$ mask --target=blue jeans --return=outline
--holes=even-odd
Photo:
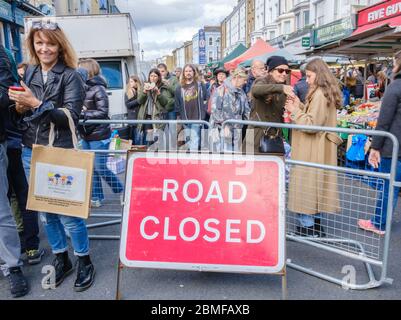
[[[131,126],[131,131],[130,138],[132,141],[134,145],[142,145],[143,136],[139,131],[137,128],[137,126]]]
[[[312,215],[301,214],[297,214],[298,221],[299,221],[301,226],[304,227],[313,227],[315,223],[315,218],[320,218],[321,216],[320,214]]]
[[[80,218],[66,216],[43,212],[40,212],[41,221],[45,224],[44,225],[48,240],[54,254],[61,253],[68,250],[68,246],[65,228],[69,231],[75,256],[84,256],[89,254],[89,240],[86,225],[84,220]],[[22,160],[26,176],[29,182],[29,180],[32,152],[32,148],[24,147],[22,151]]]
[[[0,258],[6,263],[0,267],[6,276],[8,273],[8,268],[22,265],[22,261],[20,259],[20,253],[21,249],[20,245],[20,241],[14,219],[12,214],[7,195],[8,189],[7,170],[8,162],[6,150],[6,143],[0,143]]]
[[[96,200],[103,201],[104,197],[101,178],[103,178],[110,187],[114,193],[121,193],[123,190],[123,185],[115,174],[107,168],[107,154],[99,154],[99,153],[95,155],[94,173],[93,175],[92,196],[92,200]],[[110,139],[105,140],[97,141],[88,141],[82,140],[82,148],[85,150],[109,150]]]
[[[200,142],[201,126],[200,124],[186,124],[185,126],[184,124],[184,129],[186,140],[187,145],[190,151],[198,151],[200,146]]]
[[[168,112],[167,115],[167,120],[176,120],[177,118],[177,112],[173,110],[173,111]]]
[[[386,178],[384,185],[383,192],[383,197],[379,198],[376,205],[375,214],[371,221],[376,227],[383,231],[386,229],[386,224],[388,204],[389,188],[389,183]],[[380,165],[380,172],[385,173],[390,173],[391,169],[391,158],[382,158]],[[397,205],[398,196],[400,189],[399,187],[394,187],[394,196],[392,206],[393,204],[393,213]],[[397,181],[401,181],[401,161],[399,158],[397,161],[396,177],[395,180]]]

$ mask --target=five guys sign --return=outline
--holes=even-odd
[[[393,18],[401,15],[401,0],[390,0],[368,8],[360,10],[358,13],[358,28],[368,24],[372,24],[381,21]]]
[[[219,271],[259,273],[278,273],[283,270],[285,261],[284,255],[285,237],[284,223],[285,213],[284,163],[280,158],[267,156],[254,156],[194,154],[160,154],[130,153],[128,158],[125,202],[120,251],[120,260],[125,266],[164,269]]]

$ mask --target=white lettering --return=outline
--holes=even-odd
[[[176,202],[178,201],[176,194],[177,191],[179,187],[177,181],[172,179],[164,179],[163,184],[163,190],[162,201],[167,201],[167,194],[170,193],[173,200]],[[173,184],[175,186],[171,189],[169,188],[169,184]]]
[[[224,203],[223,197],[221,191],[218,181],[212,181],[209,191],[206,197],[205,202],[210,202],[211,199],[218,199],[220,203]],[[216,194],[213,194],[213,193],[216,189]]]
[[[192,218],[187,218],[183,220],[182,220],[179,227],[179,234],[182,239],[189,242],[196,240],[198,238],[200,231],[200,227],[199,223],[196,219]],[[184,229],[185,225],[187,222],[191,222],[194,224],[195,228],[195,232],[193,236],[191,237],[186,236],[184,232]]]
[[[201,182],[197,180],[189,180],[184,184],[183,191],[183,196],[185,200],[191,203],[193,203],[197,202],[202,198],[203,192],[203,188]],[[198,188],[198,193],[196,197],[194,198],[190,198],[188,194],[188,189],[191,184],[193,184],[197,186]]]
[[[154,240],[160,234],[157,232],[155,232],[151,235],[146,234],[145,231],[145,226],[146,222],[150,220],[154,222],[155,224],[159,224],[160,223],[158,219],[157,218],[152,216],[147,216],[149,217],[144,218],[141,223],[140,226],[140,233],[143,238],[147,240]]]
[[[204,224],[205,230],[206,230],[215,234],[215,237],[212,238],[207,235],[205,235],[204,234],[203,239],[209,242],[217,242],[220,237],[220,232],[216,229],[209,226],[210,223],[213,223],[217,225],[220,223],[219,220],[215,219],[211,218],[213,219],[207,219]]]
[[[247,243],[260,243],[264,240],[266,233],[264,225],[259,221],[255,220],[250,220],[248,221],[247,222]],[[254,225],[258,226],[260,231],[260,235],[259,238],[255,239],[252,238],[252,226]]]
[[[229,182],[229,187],[228,202],[230,203],[234,203],[238,204],[244,202],[245,199],[247,195],[247,190],[245,186],[242,182],[234,181],[233,182]],[[234,187],[236,186],[240,187],[242,192],[241,196],[237,199],[234,199]]]
[[[164,240],[175,240],[177,239],[176,236],[170,236],[169,233],[169,218],[167,217],[165,218],[164,233]]]
[[[233,224],[239,224],[242,222],[239,220],[227,220],[226,223],[226,242],[236,243],[240,243],[241,241],[241,239],[236,238],[238,239],[231,238],[231,234],[234,233],[238,233],[241,231],[238,229],[232,229],[231,226]]]

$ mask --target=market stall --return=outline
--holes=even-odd
[[[363,99],[355,99],[338,111],[338,125],[345,128],[359,128],[374,129],[376,125],[380,110],[381,102],[376,96],[377,89],[374,84],[367,82],[367,76],[368,64],[380,61],[386,58],[390,60],[394,53],[401,50],[401,0],[387,0],[359,11],[356,17],[342,20],[314,31],[314,49],[307,53],[309,56],[320,55],[318,56],[333,55],[345,56],[350,59],[358,61],[364,61],[364,72],[363,76],[364,94]],[[346,150],[348,150],[354,141],[349,141]],[[349,137],[341,136],[345,139]]]
[[[234,59],[225,63],[224,65],[225,69],[230,71],[235,69],[238,65],[245,61],[258,56],[271,52],[277,51],[277,49],[271,46],[263,40],[259,39],[258,41],[245,52],[241,55]]]

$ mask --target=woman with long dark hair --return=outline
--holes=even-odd
[[[147,82],[143,85],[143,90],[138,93],[138,100],[140,107],[138,113],[138,120],[164,120],[166,113],[174,109],[174,99],[166,83],[162,79],[160,71],[156,68],[150,70]],[[143,145],[154,143],[154,138],[152,136],[155,130],[163,130],[166,125],[154,124],[138,124],[137,130],[141,136],[141,141]]]
[[[55,125],[55,134],[54,147],[70,149],[74,147],[68,118],[62,109],[67,109],[71,115],[73,122],[77,125],[85,97],[85,93],[83,81],[75,70],[77,66],[77,59],[74,51],[64,33],[57,24],[46,19],[35,21],[28,34],[27,45],[31,60],[21,84],[25,90],[24,92],[9,91],[10,99],[16,102],[16,110],[24,124],[23,143],[24,147],[22,155],[25,172],[29,178],[33,143],[48,146],[51,123]],[[56,286],[60,285],[66,276],[72,273],[74,268],[68,254],[68,244],[65,229],[67,229],[71,237],[74,253],[78,258],[78,267],[76,280],[74,284],[74,291],[83,291],[90,287],[94,280],[95,271],[89,255],[89,240],[85,221],[79,218],[47,213],[41,213],[50,246],[55,257],[52,264],[55,268],[56,278]]]
[[[337,177],[335,172],[328,172],[318,169],[293,166],[291,170],[290,180],[288,209],[299,214],[298,218],[300,223],[296,230],[297,234],[302,236],[325,237],[325,232],[321,224],[321,213],[337,213],[339,209],[339,202],[337,188]],[[336,79],[325,62],[320,59],[314,59],[308,63],[305,69],[309,91],[304,106],[297,97],[287,100],[286,108],[291,114],[292,123],[299,125],[336,127],[337,121],[337,110],[342,104],[342,96]],[[291,160],[337,166],[337,146],[343,142],[335,133],[293,130]]]

